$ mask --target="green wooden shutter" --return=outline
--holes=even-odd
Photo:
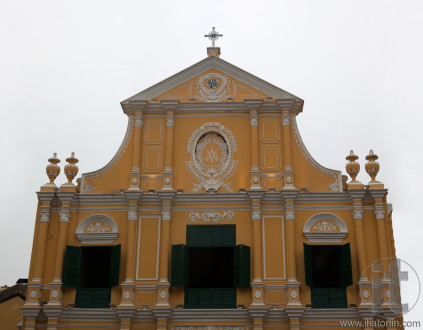
[[[346,288],[311,288],[311,294],[312,304],[313,308],[347,308],[347,303]]]
[[[250,287],[250,247],[243,245],[237,245],[235,249],[235,258],[236,266],[235,270],[236,282],[235,280],[236,286],[243,287]]]
[[[93,289],[89,288],[88,289],[84,288],[78,288],[77,290],[75,302],[75,307],[80,308],[108,308],[110,303],[111,293],[110,288],[97,288]]]
[[[111,247],[110,267],[109,280],[109,287],[111,287],[115,286],[119,284],[119,278],[120,262],[121,248],[121,244],[114,246]],[[130,262],[132,261],[128,261],[126,262]]]
[[[304,258],[305,278],[305,283],[311,287],[313,286],[312,269],[312,264],[311,249],[311,245],[306,245],[308,244],[303,243],[304,251]]]
[[[74,288],[80,286],[81,251],[81,247],[71,246],[66,246],[66,250],[65,255],[63,271],[63,287],[72,287]]]
[[[353,284],[352,272],[351,255],[350,247],[350,243],[341,246],[341,264],[340,262],[341,268],[341,284],[346,287]]]
[[[186,254],[186,250],[185,245],[181,244],[177,245],[172,245],[171,250],[171,286],[185,286],[185,272],[186,264],[185,266]]]
[[[186,238],[187,242],[187,246],[196,247],[235,247],[236,243],[236,225],[188,225]]]

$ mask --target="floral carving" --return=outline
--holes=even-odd
[[[108,224],[105,223],[101,221],[96,221],[98,222],[93,222],[84,228],[84,232],[89,233],[97,233],[112,232],[112,227]]]
[[[199,212],[192,212],[189,214],[189,218],[192,222],[196,223],[197,221],[201,221],[205,223],[217,223],[221,221],[222,220],[230,221],[232,220],[234,216],[234,212],[232,211],[219,212],[211,210],[206,211],[201,213]]]
[[[312,227],[310,231],[311,232],[338,232],[339,230],[339,229],[334,223],[330,221],[322,220],[323,221],[316,222]]]

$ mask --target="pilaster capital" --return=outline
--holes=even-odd
[[[63,212],[62,210],[60,213],[60,222],[69,222],[70,218],[70,213],[68,208],[65,208]]]
[[[353,216],[354,220],[362,220],[363,218],[363,211],[361,207],[361,204],[358,208],[358,206],[355,206],[353,209]]]
[[[167,126],[169,127],[173,127],[174,125],[174,112],[172,111],[167,111],[166,122]]]
[[[286,209],[285,212],[285,219],[288,220],[295,220],[295,212],[294,207],[292,204],[291,207]]]

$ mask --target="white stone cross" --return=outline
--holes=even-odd
[[[212,47],[215,47],[215,42],[218,38],[223,36],[224,35],[220,34],[216,31],[215,32],[215,27],[212,27],[212,31],[207,35],[204,36],[207,37],[211,40],[212,40]]]

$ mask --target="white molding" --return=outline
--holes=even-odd
[[[189,80],[210,69],[216,69],[240,81],[240,82],[271,96],[276,99],[285,99],[303,102],[301,99],[243,70],[219,58],[211,56],[202,60],[172,76],[138,93],[122,102],[123,108],[128,103],[134,101],[142,101],[149,100]]]
[[[280,215],[280,216],[275,215],[273,216],[263,216],[262,227],[262,241],[263,263],[263,279],[266,280],[286,280],[286,259],[285,246],[284,221],[284,217]],[[283,277],[279,278],[267,277],[266,274],[266,261],[265,236],[265,222],[266,218],[277,218],[281,220],[282,233],[282,245],[283,261],[282,259],[283,265]]]
[[[113,243],[116,239],[119,233],[117,224],[112,218],[107,215],[98,214],[92,215],[82,220],[77,227],[75,233],[78,240],[83,244],[109,244]],[[100,222],[104,222],[104,223],[111,228],[111,231],[105,232],[84,232],[84,229],[89,225],[96,222]]]
[[[158,279],[159,264],[160,262],[159,258],[160,256],[160,246],[161,224],[161,216],[156,216],[152,215],[154,216],[141,216],[139,217],[138,226],[138,239],[137,243],[136,260],[136,272],[135,279],[141,281],[157,281]],[[154,278],[142,278],[139,276],[140,256],[140,248],[142,220],[143,218],[150,219],[157,219],[158,223],[157,244],[156,268],[156,274]]]
[[[342,241],[348,234],[348,230],[346,225],[344,221],[337,216],[333,214],[329,213],[321,213],[313,216],[307,220],[305,224],[303,229],[303,233],[309,242],[320,243],[338,243]],[[321,221],[327,221],[329,225],[332,223],[331,227],[324,228],[320,231],[316,232],[311,232],[314,225]]]

